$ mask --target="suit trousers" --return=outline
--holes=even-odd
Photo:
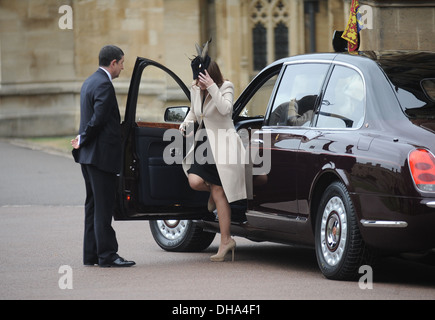
[[[85,213],[84,245],[83,250],[83,260],[84,264],[103,264],[112,262],[119,257],[117,253],[118,249],[118,245],[115,232],[111,225],[113,216],[116,194],[117,178],[116,174],[103,171],[92,165],[82,164],[81,166],[86,188]]]

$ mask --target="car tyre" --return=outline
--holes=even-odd
[[[358,277],[359,266],[372,262],[372,255],[363,240],[359,230],[357,219],[354,207],[348,192],[344,184],[337,181],[328,186],[322,196],[316,217],[315,242],[316,255],[319,266],[324,276],[329,279],[338,280],[354,280]]]
[[[166,251],[179,252],[196,252],[204,250],[211,244],[215,237],[215,233],[207,232],[205,231],[191,220],[156,220],[154,221],[150,221],[150,228],[154,239],[159,246]]]

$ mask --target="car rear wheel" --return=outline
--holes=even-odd
[[[357,278],[359,267],[364,264],[367,264],[371,259],[370,253],[361,237],[353,204],[346,188],[341,182],[335,182],[327,187],[321,199],[316,219],[315,245],[317,260],[320,268],[325,277],[336,280],[352,280]]]
[[[207,232],[203,231],[203,229],[190,220],[157,220],[153,221],[150,221],[150,228],[154,239],[159,246],[166,251],[181,252],[195,252],[204,250],[211,244],[215,237],[215,233]]]

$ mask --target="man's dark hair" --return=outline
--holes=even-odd
[[[124,57],[124,53],[119,47],[112,45],[108,45],[103,47],[100,51],[99,56],[99,66],[103,66],[107,67],[110,65],[111,61],[116,60],[117,62],[122,59],[123,55]]]

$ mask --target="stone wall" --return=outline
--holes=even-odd
[[[360,0],[360,5],[369,5],[372,9],[372,25],[373,29],[368,29],[361,31],[361,50],[418,50],[435,51],[435,1],[431,0],[427,1],[381,0]]]
[[[188,57],[195,53],[194,43],[199,39],[200,0],[149,0],[145,1],[127,0],[95,0],[85,1],[63,0],[0,0],[0,137],[19,137],[57,135],[74,135],[78,129],[79,115],[79,96],[81,83],[98,68],[98,53],[101,47],[107,44],[115,44],[122,48],[125,54],[125,68],[120,77],[114,81],[121,113],[123,115],[130,79],[137,56],[147,57],[169,66],[174,72],[185,77],[186,83],[191,80],[190,61]],[[61,29],[58,22],[65,14],[59,10],[61,5],[68,5],[72,10],[72,29]],[[152,81],[152,74],[145,80]]]
[[[61,134],[71,133],[75,125],[75,94],[77,90],[74,63],[74,36],[72,32],[65,32],[59,29],[58,25],[59,13],[58,15],[59,1],[53,0],[44,1],[40,0],[25,1],[21,0],[16,1],[0,0],[0,59],[1,63],[0,90],[0,136],[24,136],[43,135],[49,127],[51,131]],[[65,1],[66,5],[72,1]]]

